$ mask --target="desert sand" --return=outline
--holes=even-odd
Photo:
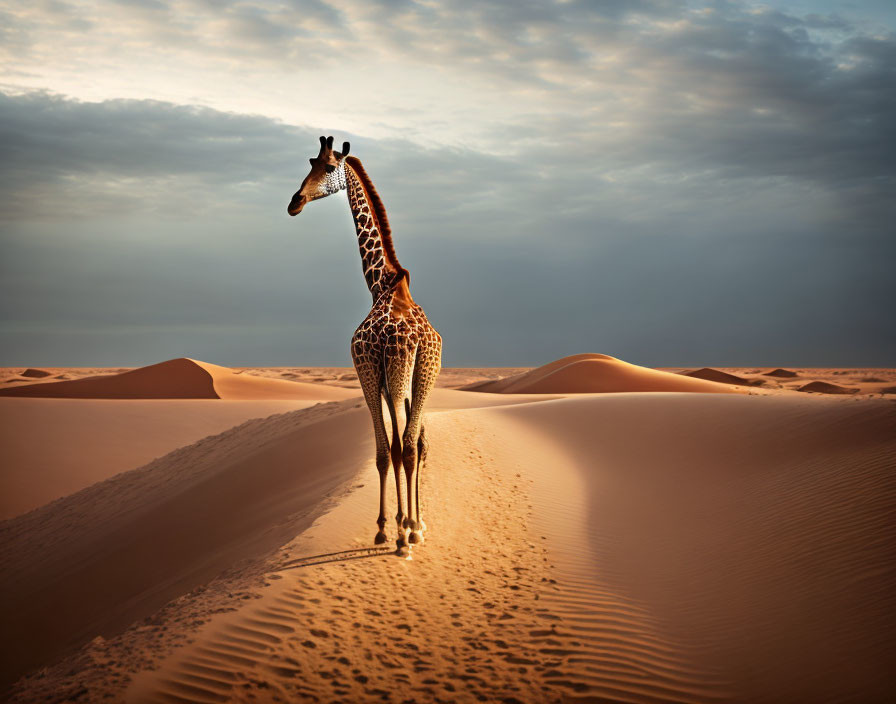
[[[896,651],[896,523],[896,406],[884,391],[896,384],[895,370],[832,370],[753,368],[645,369],[605,355],[575,355],[534,370],[452,370],[450,386],[435,391],[425,419],[432,448],[420,482],[426,541],[405,560],[373,545],[378,491],[369,416],[348,369],[227,369],[187,359],[93,379],[90,370],[54,369],[40,380],[9,369],[7,389],[42,396],[1,399],[8,438],[28,436],[4,465],[3,480],[17,473],[46,487],[26,500],[25,482],[10,488],[10,517],[0,524],[2,664],[0,683],[10,701],[214,702],[219,701],[491,701],[522,702],[893,701],[896,689],[892,665]],[[58,469],[25,468],[29,447],[54,467],[68,454],[103,457],[98,469],[86,461]],[[145,454],[102,448],[134,445],[142,434]],[[56,438],[65,449],[52,456],[44,447]],[[827,384],[856,391],[831,394]]]

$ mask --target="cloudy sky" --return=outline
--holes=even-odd
[[[295,219],[285,209],[323,133],[350,142],[376,183],[390,214],[400,261],[412,273],[412,292],[445,338],[445,366],[532,365],[590,350],[649,365],[801,365],[890,366],[896,364],[896,241],[896,4],[888,0],[779,0],[762,4],[737,0],[493,0],[169,1],[8,0],[0,10],[0,365],[139,365],[184,355],[226,365],[348,365],[348,339],[369,308],[346,199],[342,195],[314,203]]]

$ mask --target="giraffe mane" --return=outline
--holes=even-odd
[[[357,175],[373,211],[382,240],[385,255],[391,263],[399,271],[399,281],[403,278],[409,279],[409,272],[400,265],[395,250],[390,226],[384,205],[370,178],[359,159],[354,156],[347,156],[344,161]]]

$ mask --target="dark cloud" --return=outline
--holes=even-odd
[[[0,193],[7,206],[0,218],[26,218],[56,213],[95,215],[98,200],[103,203],[102,210],[120,210],[164,208],[158,197],[169,200],[176,195],[184,196],[183,187],[193,192],[192,204],[203,209],[215,203],[238,197],[241,188],[251,191],[254,186],[289,172],[294,163],[288,158],[290,145],[307,135],[266,118],[232,114],[151,101],[116,100],[99,103],[83,103],[39,93],[12,97],[0,93]]]
[[[481,141],[460,150],[429,142],[431,105],[396,104],[393,113],[414,141],[339,134],[365,162],[388,206],[402,263],[411,270],[415,294],[446,338],[446,364],[532,364],[588,349],[652,364],[892,364],[896,335],[889,304],[896,292],[892,276],[896,131],[896,40],[892,34],[866,35],[835,15],[801,16],[718,1],[706,13],[681,2],[644,2],[501,3],[361,3],[215,4],[220,22],[191,24],[173,3],[145,3],[130,8],[139,31],[214,58],[234,47],[272,65],[329,65],[347,70],[374,56],[430,67],[435,81],[450,69],[492,83],[497,100],[526,108],[495,113],[445,98],[443,120],[467,119]],[[0,335],[7,364],[127,364],[186,354],[225,364],[347,363],[347,338],[367,307],[345,202],[329,198],[290,220],[284,206],[304,175],[319,132],[266,118],[152,101],[79,102],[43,93],[0,95],[0,186],[3,262],[0,266]],[[72,9],[58,21],[85,20]]]

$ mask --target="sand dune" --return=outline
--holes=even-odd
[[[736,391],[727,385],[633,365],[607,355],[597,354],[581,354],[560,359],[527,372],[496,381],[482,382],[462,387],[466,390],[493,393],[517,393],[521,394],[544,393],[556,394],[575,393],[644,392],[678,392],[731,393]]]
[[[236,372],[225,367],[185,358],[179,358],[122,373],[63,381],[13,387],[0,390],[0,396],[107,399],[184,399],[191,398],[243,400],[260,399],[297,399],[338,400],[358,394],[350,390],[276,379],[268,379]]]
[[[797,390],[803,392],[812,392],[828,394],[853,394],[858,392],[859,388],[850,388],[827,382],[819,381],[813,381],[799,387]]]
[[[22,377],[35,378],[41,378],[51,376],[51,372],[34,368],[29,368],[20,373]]]
[[[47,701],[47,695],[139,702],[345,700],[554,701],[571,698],[634,702],[892,700],[896,589],[890,564],[896,506],[896,412],[891,402],[735,394],[612,394],[550,399],[441,391],[426,420],[432,447],[421,487],[428,539],[407,562],[372,547],[377,489],[367,414],[358,398],[247,423],[2,525],[0,558],[11,575],[0,592],[5,634],[15,650],[4,654],[4,680],[98,635],[109,636],[13,690],[16,701]],[[195,591],[117,637],[117,631],[225,570],[219,586]]]
[[[704,367],[699,369],[681,372],[681,374],[691,377],[719,383],[748,386],[757,385],[762,381],[749,379],[716,369]]]
[[[798,376],[798,373],[793,371],[781,368],[777,368],[770,371],[763,373],[768,376],[779,378],[793,378]]]

